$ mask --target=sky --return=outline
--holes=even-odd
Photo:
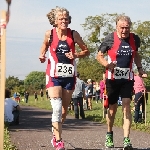
[[[69,10],[70,14],[72,18],[71,24],[69,26],[70,28],[79,32],[82,37],[85,37],[85,32],[82,27],[81,24],[85,23],[85,19],[89,16],[94,16],[109,13],[117,13],[119,14],[124,13],[130,17],[132,21],[139,21],[137,20],[145,21],[149,21],[150,7],[149,9],[150,4],[150,0],[143,0],[145,1],[137,0],[94,0],[36,0],[13,0],[10,9],[11,13],[10,16],[10,20],[7,27],[6,36],[6,77],[10,76],[14,76],[19,78],[20,80],[24,80],[29,73],[33,71],[45,71],[46,67],[46,63],[42,64],[38,58],[40,54],[40,50],[44,37],[46,31],[52,28],[46,16],[51,10],[57,6],[64,7]],[[0,11],[8,9],[5,0],[0,0]]]

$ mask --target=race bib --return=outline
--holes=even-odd
[[[130,72],[130,68],[125,68],[115,67],[114,70],[114,78],[117,79],[129,79]]]
[[[58,63],[56,65],[56,76],[67,77],[73,77],[74,75],[74,66],[72,64],[68,64]]]

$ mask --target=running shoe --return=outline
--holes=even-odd
[[[60,141],[61,142],[57,142],[56,145],[56,150],[65,150],[64,146],[64,142]]]
[[[124,150],[133,150],[133,148],[129,138],[127,137],[125,137],[123,143]]]
[[[52,146],[56,148],[56,138],[53,132],[54,130],[52,126],[52,129],[53,137],[51,141]]]
[[[52,146],[56,148],[57,147],[56,138],[54,134],[53,137],[51,141]]]
[[[108,148],[114,148],[113,137],[113,133],[108,133],[106,134],[106,138],[105,147]]]

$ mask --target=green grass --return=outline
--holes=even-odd
[[[106,123],[106,119],[104,118],[103,117],[102,104],[100,103],[97,104],[95,101],[92,101],[93,106],[93,110],[88,111],[90,110],[85,111],[85,115],[88,120],[93,121],[99,122],[102,123]],[[50,110],[52,109],[50,103],[50,101],[45,98],[44,99],[43,101],[39,99],[36,103],[34,100],[34,96],[30,96],[27,105],[26,103],[21,101],[20,105],[25,106],[32,106],[37,107],[43,109]],[[132,127],[132,129],[146,132],[150,133],[150,104],[148,104],[147,107],[147,123],[146,127],[145,124],[138,124],[132,123],[131,129]],[[5,126],[4,133],[4,150],[16,150],[16,148],[15,146],[11,144],[10,139],[9,132],[7,128],[7,126]],[[122,127],[122,110],[121,106],[119,106],[117,111],[115,120],[114,125],[115,126]],[[74,115],[74,113],[73,111],[69,111],[67,112],[71,115]],[[148,102],[150,103],[150,99]]]
[[[5,125],[4,130],[4,150],[17,150],[16,146],[11,144],[9,133],[7,125]]]

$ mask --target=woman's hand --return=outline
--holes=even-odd
[[[71,52],[73,51],[66,53],[65,52],[66,57],[70,59],[75,59],[77,57]]]
[[[46,59],[45,55],[40,55],[39,60],[40,58],[41,63],[43,63],[47,60]]]

